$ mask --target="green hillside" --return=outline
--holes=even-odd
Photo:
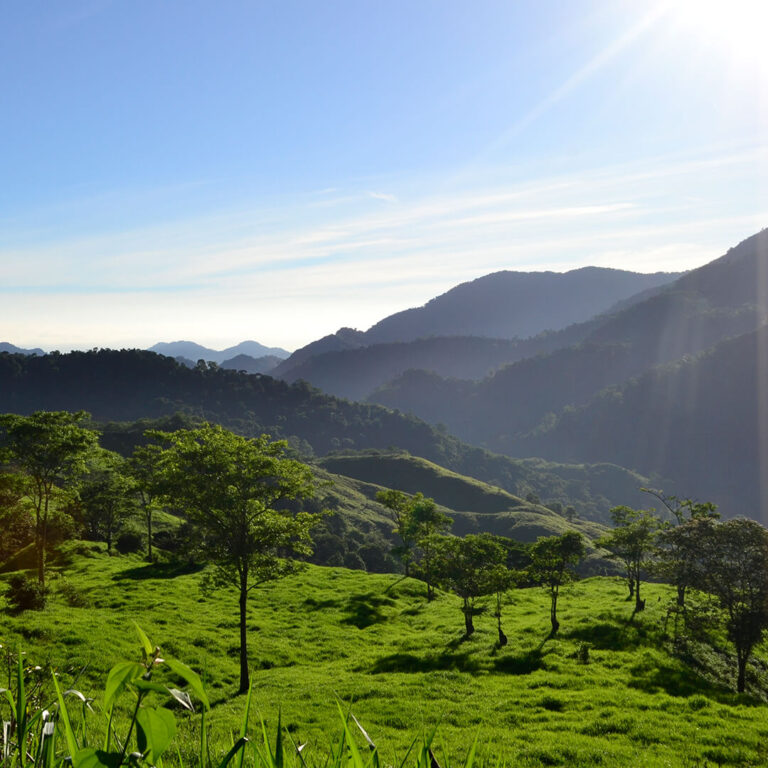
[[[426,604],[421,584],[388,576],[310,566],[305,572],[254,591],[248,607],[254,687],[253,727],[263,715],[273,730],[278,713],[296,743],[308,743],[303,755],[309,766],[322,765],[331,736],[339,731],[335,695],[354,713],[383,752],[384,764],[393,764],[423,728],[437,726],[438,760],[460,765],[477,736],[480,757],[511,766],[584,766],[669,768],[711,765],[748,767],[765,764],[768,731],[762,694],[765,672],[762,661],[751,669],[749,696],[732,694],[732,660],[721,650],[689,641],[685,663],[662,628],[671,593],[665,586],[648,586],[646,612],[632,619],[623,584],[614,579],[592,578],[565,589],[561,599],[561,634],[548,641],[548,605],[543,589],[514,590],[504,603],[503,620],[510,645],[499,651],[491,608],[476,618],[477,633],[465,643],[458,598],[445,594]],[[48,664],[58,669],[63,687],[71,685],[100,701],[106,672],[117,661],[137,659],[137,641],[130,622],[137,621],[166,655],[183,660],[204,675],[212,701],[213,755],[225,752],[238,728],[245,699],[233,696],[238,676],[236,594],[226,589],[208,595],[200,591],[204,570],[147,564],[133,556],[106,558],[99,546],[88,544],[50,579],[54,594],[45,610],[4,616],[0,636],[4,649],[23,647],[29,664],[41,664],[40,677],[46,679]],[[188,762],[195,751],[199,716],[179,712],[181,758]],[[89,715],[92,729],[98,734],[100,717]]]
[[[601,525],[578,519],[568,523],[564,516],[540,504],[528,502],[499,488],[448,470],[424,459],[400,453],[396,454],[330,456],[320,461],[320,466],[336,474],[375,484],[375,488],[388,487],[414,494],[420,492],[436,501],[454,520],[453,532],[459,535],[487,531],[506,536],[522,542],[533,542],[539,536],[561,534],[568,530],[578,530],[590,539],[599,537],[605,530]]]

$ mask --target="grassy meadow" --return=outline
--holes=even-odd
[[[421,582],[342,569],[311,566],[301,573],[255,590],[249,606],[250,654],[254,671],[252,724],[262,716],[273,730],[280,710],[282,722],[296,743],[308,743],[302,754],[308,765],[323,765],[328,746],[342,729],[335,698],[352,711],[379,747],[384,766],[403,756],[413,738],[437,725],[436,754],[442,764],[460,765],[477,737],[479,759],[510,766],[755,766],[768,764],[768,721],[765,702],[757,695],[739,697],[730,691],[734,672],[722,652],[688,648],[701,666],[682,663],[662,629],[672,591],[660,584],[646,587],[647,611],[633,618],[620,579],[594,577],[566,587],[561,598],[561,633],[548,640],[548,598],[540,587],[510,592],[502,618],[509,645],[498,650],[492,604],[476,619],[477,633],[465,642],[458,598],[446,593],[427,604]],[[201,590],[202,570],[147,564],[138,556],[107,557],[100,545],[87,544],[51,577],[52,596],[45,610],[11,615],[3,609],[0,636],[5,651],[22,645],[29,663],[56,667],[63,682],[99,699],[108,670],[118,661],[137,659],[138,641],[131,623],[136,620],[164,653],[188,663],[204,676],[212,705],[213,748],[226,752],[240,723],[246,697],[237,696],[237,606],[235,592],[224,589],[205,596]],[[195,754],[197,716],[181,714],[180,755]],[[752,691],[763,689],[765,669],[760,662],[752,668]]]

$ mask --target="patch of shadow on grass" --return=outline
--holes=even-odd
[[[495,660],[493,667],[496,672],[507,674],[518,675],[530,674],[543,667],[544,654],[541,647],[515,655],[505,655]]]
[[[599,650],[608,650],[615,651],[636,649],[641,643],[643,638],[637,628],[630,629],[606,622],[575,629],[561,636],[566,638],[590,644],[592,648]]]
[[[469,653],[458,654],[444,653],[422,657],[406,653],[397,653],[377,659],[370,671],[374,674],[398,672],[405,673],[415,673],[452,670],[466,672],[475,672],[480,669],[480,665],[476,658],[472,658]]]
[[[691,669],[682,665],[666,664],[651,660],[645,660],[631,667],[632,680],[627,683],[629,687],[648,693],[654,694],[663,691],[671,696],[686,697],[696,694],[703,694],[716,699],[731,698],[730,692],[715,685]]]
[[[127,569],[116,574],[112,577],[114,581],[131,580],[164,579],[174,578],[178,576],[198,573],[204,568],[204,564],[194,563],[149,563],[145,565]]]
[[[353,625],[360,629],[364,629],[374,624],[382,623],[387,620],[386,614],[382,611],[383,607],[395,605],[395,601],[389,597],[371,592],[363,594],[352,595],[348,598],[343,609],[346,614],[341,623]]]
[[[307,597],[303,602],[303,605],[308,608],[320,610],[328,608],[336,608],[340,607],[340,601],[336,599],[317,600],[311,597]]]

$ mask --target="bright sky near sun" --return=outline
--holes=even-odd
[[[763,46],[768,19],[767,0],[308,0],[26,0],[0,4],[0,341],[47,348],[141,346],[183,338],[220,348],[247,338],[292,349],[345,325],[364,329],[391,312],[420,304],[458,283],[499,269],[564,270],[589,264],[647,271],[678,270],[701,265],[768,224],[768,65]]]

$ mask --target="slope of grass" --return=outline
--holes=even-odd
[[[465,754],[478,734],[481,756],[502,757],[509,766],[757,766],[768,760],[766,709],[758,695],[736,697],[729,689],[731,670],[722,654],[710,651],[710,662],[694,670],[673,655],[661,629],[671,590],[661,585],[647,587],[648,609],[633,619],[622,582],[596,577],[566,588],[561,599],[561,635],[548,641],[548,604],[542,589],[511,592],[504,605],[504,626],[510,645],[498,650],[491,607],[475,620],[479,631],[465,642],[458,598],[445,594],[427,604],[421,583],[392,576],[310,567],[305,572],[255,591],[249,605],[249,637],[254,678],[255,722],[259,712],[274,726],[280,706],[283,722],[297,743],[307,741],[307,759],[321,760],[324,747],[339,729],[333,696],[342,698],[388,756],[402,755],[420,730],[440,723],[437,740],[453,763]],[[213,720],[217,748],[228,747],[245,701],[233,695],[238,681],[236,593],[224,589],[206,597],[200,590],[201,569],[145,564],[136,556],[109,558],[90,545],[50,581],[54,593],[45,611],[2,617],[0,640],[6,649],[22,644],[31,663],[56,665],[67,685],[77,676],[77,687],[89,695],[100,695],[106,672],[115,662],[137,656],[131,621],[136,619],[164,652],[185,661],[204,674],[214,703]],[[182,753],[194,751],[194,717],[183,729]],[[765,690],[766,679],[752,670],[752,694]],[[73,589],[83,598],[84,606],[69,605]]]
[[[598,538],[606,530],[598,524],[580,519],[569,522],[561,515],[542,505],[528,502],[500,488],[470,477],[459,474],[422,458],[399,452],[387,453],[366,453],[329,456],[319,461],[320,466],[333,473],[339,487],[354,485],[357,480],[359,492],[369,495],[386,486],[413,494],[419,492],[434,499],[454,520],[453,531],[459,535],[487,531],[525,542],[535,541],[538,536],[558,535],[570,530],[577,530],[590,539]],[[385,509],[380,516],[389,519]]]

